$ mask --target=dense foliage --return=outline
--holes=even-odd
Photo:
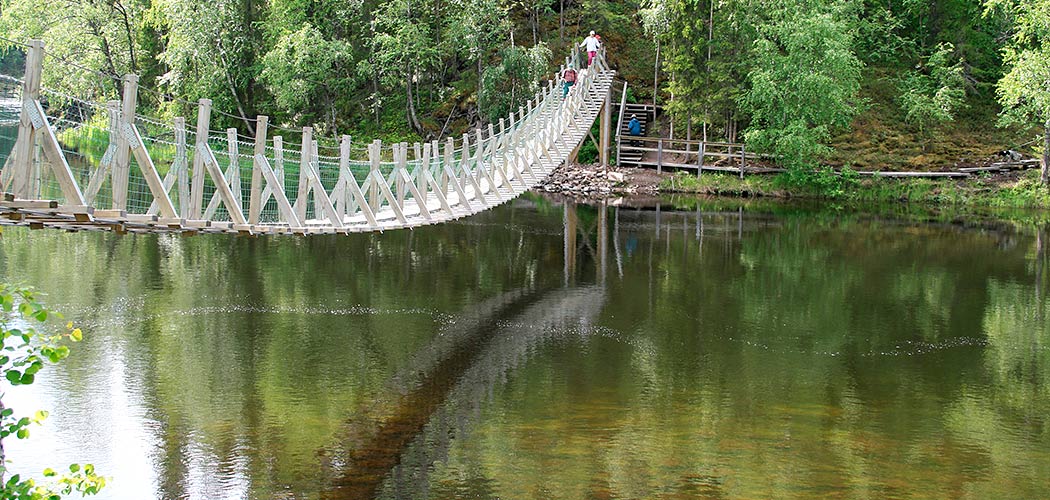
[[[215,0],[58,0],[51,2],[1,0],[0,36],[14,40],[42,37],[54,56],[106,74],[142,74],[143,105],[172,114],[190,114],[188,102],[207,96],[225,113],[216,126],[235,126],[250,133],[255,114],[266,114],[285,126],[314,125],[322,135],[350,134],[401,139],[452,136],[502,116],[529,97],[537,80],[550,77],[555,66],[590,28],[602,34],[612,64],[630,84],[628,99],[664,104],[672,119],[662,133],[711,140],[746,141],[790,166],[807,167],[827,157],[834,139],[874,113],[926,149],[931,138],[951,128],[960,117],[982,128],[1002,110],[1014,130],[1025,131],[1049,124],[1045,82],[1050,60],[1045,43],[1050,8],[1045,0],[785,0]],[[45,83],[78,95],[112,98],[118,94],[117,81],[84,70],[45,71]],[[9,51],[6,62],[19,58],[18,50]]]

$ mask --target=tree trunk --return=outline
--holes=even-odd
[[[532,9],[532,15],[530,16],[531,20],[533,37],[533,46],[537,45],[539,41],[538,34],[538,15],[539,17],[538,10],[534,5]]]
[[[560,0],[559,5],[559,47],[564,47],[564,18],[563,14],[565,1],[564,0]]]
[[[416,112],[414,100],[415,101],[413,89],[412,75],[412,70],[406,71],[406,102],[407,100],[406,111],[407,119],[411,128],[418,134],[422,134],[422,126],[418,119]]]
[[[710,0],[709,5],[708,31],[707,44],[707,55],[705,69],[705,87],[707,92],[710,92],[711,63],[712,57],[713,29],[714,0]],[[710,97],[705,97],[704,101],[703,120],[704,118],[703,129],[703,140],[707,141],[708,135],[707,131],[708,127],[708,122],[710,118]]]
[[[373,95],[377,100],[379,97],[379,90],[378,73],[378,69],[374,69],[372,77],[373,91]],[[377,128],[381,123],[380,116],[379,106],[375,105],[375,103],[373,100],[372,106],[374,114],[375,122]],[[376,68],[376,64],[372,64],[373,68]]]
[[[241,100],[237,92],[236,86],[230,71],[230,65],[220,44],[218,52],[223,69],[223,73],[226,78],[226,83],[235,103],[240,117],[251,135],[255,134],[254,126],[247,116],[242,105]]]
[[[656,46],[656,56],[654,66],[653,102],[654,108],[657,104],[658,80],[659,67],[660,55],[660,43],[661,42],[657,41]],[[654,110],[654,117],[655,115],[655,108]]]
[[[1050,119],[1048,119],[1044,126],[1044,142],[1041,160],[1041,181],[1044,186],[1050,186]]]

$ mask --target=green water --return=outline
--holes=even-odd
[[[40,373],[36,386],[8,389],[5,400],[19,409],[50,408],[52,417],[26,442],[5,442],[15,470],[34,471],[75,461],[92,462],[111,480],[100,499],[232,498],[1050,498],[1050,328],[1046,323],[1050,232],[1022,225],[987,222],[971,227],[843,212],[813,212],[792,207],[740,212],[702,204],[696,209],[565,206],[536,197],[449,225],[352,237],[270,238],[123,236],[4,228],[0,243],[0,279],[25,282],[48,292],[50,304],[84,327],[87,338],[63,364]]]

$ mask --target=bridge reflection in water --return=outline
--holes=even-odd
[[[447,459],[449,447],[454,440],[467,438],[475,421],[480,418],[481,406],[516,368],[544,346],[571,337],[587,336],[590,332],[605,304],[606,242],[609,236],[605,206],[601,205],[590,227],[581,227],[576,204],[567,201],[563,204],[564,284],[559,288],[513,290],[474,305],[417,352],[409,362],[390,379],[386,398],[372,402],[355,412],[339,445],[326,451],[330,483],[321,498],[336,499],[425,497],[429,487],[429,473],[434,463]],[[582,252],[591,253],[599,283],[581,285],[576,256]]]
[[[338,445],[323,451],[329,483],[321,498],[334,499],[427,497],[433,465],[447,460],[450,446],[458,439],[468,439],[475,422],[482,418],[481,407],[528,357],[558,343],[590,336],[606,301],[606,281],[610,272],[622,274],[621,239],[633,247],[637,240],[620,237],[620,207],[601,202],[591,205],[562,201],[563,277],[561,288],[527,288],[510,291],[472,306],[451,325],[444,328],[387,382],[386,396],[355,410]],[[670,231],[695,231],[695,246],[701,252],[705,228],[704,217],[720,232],[743,236],[743,211],[715,213],[687,212],[663,213],[657,204],[645,209],[628,209],[632,225],[651,226],[649,298],[652,302],[652,252],[657,241],[671,242]],[[610,270],[610,241],[616,263]],[[687,248],[694,238],[682,239]],[[580,269],[581,259],[589,264]]]
[[[439,227],[354,237],[257,238],[88,235],[6,228],[0,241],[0,267],[5,279],[32,282],[50,293],[49,301],[90,333],[72,357],[32,387],[39,399],[12,406],[51,409],[50,426],[8,449],[28,473],[58,463],[89,461],[114,480],[100,499],[185,498],[525,497],[529,498],[688,497],[775,498],[874,492],[932,497],[972,490],[987,498],[1045,498],[1050,491],[1041,475],[1050,463],[1045,432],[1048,398],[1047,231],[847,213],[811,212],[789,206],[743,211],[732,201],[676,200],[675,206],[586,205],[529,196],[484,215]],[[78,270],[74,276],[41,254]]]

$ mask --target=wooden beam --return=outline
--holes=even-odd
[[[125,129],[129,146],[136,159],[140,169],[154,198],[155,202],[159,204],[159,211],[162,216],[168,218],[178,218],[177,214],[167,191],[170,185],[166,188],[161,180],[153,162],[147,151],[136,126],[132,124],[125,124]]]
[[[336,228],[343,228],[344,226],[341,215],[338,213],[333,205],[319,176],[319,168],[312,168],[307,169],[308,178],[313,187],[313,194],[315,202],[315,211],[324,212],[328,217],[332,225]],[[315,213],[315,218],[319,215]]]
[[[216,190],[218,195],[226,206],[227,210],[235,224],[247,224],[245,217],[241,211],[230,207],[236,207],[237,202],[224,175],[223,174],[213,153],[206,143],[202,144],[198,143],[197,154],[203,156],[205,166],[208,170],[216,186]]]
[[[41,125],[38,130],[41,134],[41,142],[42,148],[49,161],[51,168],[62,191],[66,204],[75,205],[87,205],[83,195],[69,166],[57,138],[49,124],[39,100],[26,101],[35,108],[35,112],[39,114]]]
[[[407,223],[407,220],[401,208],[395,200],[394,195],[391,191],[389,186],[378,171],[375,171],[370,174],[373,178],[373,183],[378,186],[379,190],[383,197],[385,197],[396,217],[402,224]]]
[[[285,222],[294,228],[302,227],[303,223],[298,218],[291,204],[288,200],[283,189],[278,188],[270,190],[277,203],[278,207]],[[255,168],[259,170],[266,182],[268,187],[279,186],[281,182],[279,178],[271,168],[267,158],[262,154],[256,154],[254,160]]]

